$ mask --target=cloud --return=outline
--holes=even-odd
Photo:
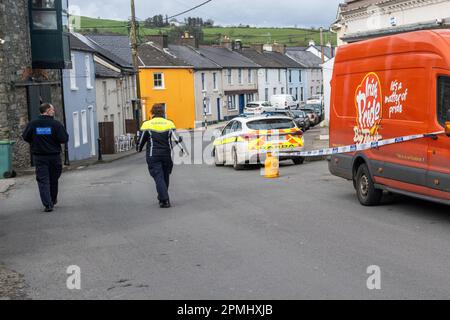
[[[291,26],[316,27],[321,26],[328,27],[335,19],[338,4],[344,0],[281,0],[277,1],[271,0],[215,0],[198,9],[178,18],[181,22],[186,16],[199,16],[205,19],[213,19],[217,24],[228,25],[248,24],[258,26]],[[130,0],[69,0],[71,5],[80,6],[81,14],[86,16],[126,20],[130,15]],[[136,14],[138,18],[143,19],[158,14],[174,15],[201,3],[204,0],[166,0],[160,1],[136,0]]]

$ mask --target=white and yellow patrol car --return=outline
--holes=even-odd
[[[292,119],[286,116],[282,116],[262,115],[263,116],[245,117],[239,117],[229,121],[222,131],[220,136],[214,142],[213,154],[216,166],[231,165],[236,169],[242,169],[245,165],[263,163],[268,152],[280,151],[284,154],[298,152],[303,150],[304,143],[303,132],[296,125]],[[291,160],[296,164],[303,164],[304,158],[292,155],[280,157],[279,161],[286,160]]]

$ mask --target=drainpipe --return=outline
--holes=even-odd
[[[67,123],[65,105],[64,86],[63,70],[61,69],[59,69],[60,73],[61,93],[62,101],[63,121],[65,129],[66,131],[67,129]],[[70,164],[69,158],[68,143],[65,143],[64,146],[64,165],[69,166]]]

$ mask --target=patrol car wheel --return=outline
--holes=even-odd
[[[357,195],[358,199],[363,206],[374,206],[379,205],[382,195],[382,190],[376,189],[373,182],[366,164],[362,164],[357,170],[356,181],[356,187]]]
[[[214,157],[215,165],[218,166],[224,166],[224,162],[220,162],[218,157],[218,153],[216,149],[214,149]]]
[[[238,156],[236,150],[237,149],[233,149],[233,154],[232,152],[233,158],[233,168],[236,170],[241,170],[243,169],[243,165],[240,165],[238,161]]]

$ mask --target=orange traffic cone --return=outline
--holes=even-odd
[[[265,162],[265,172],[264,176],[267,178],[275,178],[279,177],[280,174],[279,169],[279,160],[275,157],[272,156],[272,153],[269,152],[267,155]]]

